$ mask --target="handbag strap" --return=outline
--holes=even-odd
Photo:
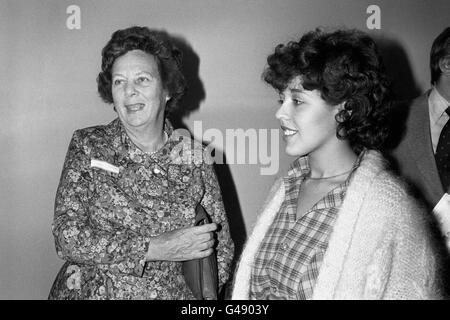
[[[195,222],[195,226],[206,224],[211,222],[211,220],[209,216],[204,208],[201,204],[200,202],[199,202],[196,207],[196,213]]]

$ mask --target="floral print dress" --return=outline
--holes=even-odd
[[[217,255],[219,282],[219,291],[228,279],[234,249],[217,179],[204,147],[190,138],[173,130],[169,122],[165,122],[165,130],[169,138],[163,148],[152,154],[145,153],[135,146],[126,133],[118,118],[107,125],[91,127],[75,131],[69,146],[56,196],[54,220],[52,226],[58,256],[66,261],[55,279],[48,299],[195,299],[184,281],[181,262],[161,261],[145,262],[145,255],[151,237],[173,230],[194,225],[196,205],[200,202],[214,221],[220,225],[217,235]]]

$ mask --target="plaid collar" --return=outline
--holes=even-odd
[[[288,171],[286,178],[290,181],[296,181],[300,178],[304,179],[310,172],[310,167],[308,159],[308,156],[301,156],[292,162]],[[345,181],[345,185],[348,185],[350,179],[354,172],[359,166],[364,154],[368,149],[364,149],[358,156],[352,168],[352,170]]]
[[[308,160],[308,156],[302,156],[294,160],[290,165],[290,167],[287,173],[288,177],[298,178],[303,177],[308,175],[310,171],[309,161]]]

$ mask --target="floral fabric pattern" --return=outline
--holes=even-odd
[[[178,135],[166,121],[165,130],[169,137],[163,148],[152,154],[145,153],[135,146],[126,133],[118,118],[107,125],[76,130],[69,145],[55,201],[55,213],[52,228],[58,256],[66,261],[57,276],[49,295],[49,299],[195,299],[184,281],[181,262],[161,261],[145,262],[145,255],[151,237],[173,230],[194,225],[196,205],[200,202],[214,221],[220,225],[216,247],[219,276],[219,290],[228,281],[234,249],[217,179],[203,146],[186,136]]]

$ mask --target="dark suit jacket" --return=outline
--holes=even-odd
[[[424,199],[430,209],[434,208],[444,193],[435,162],[430,133],[430,123],[428,103],[428,98],[429,92],[420,96],[404,107],[409,107],[404,130],[404,134],[399,143],[391,154],[398,168],[399,172],[420,194]]]

